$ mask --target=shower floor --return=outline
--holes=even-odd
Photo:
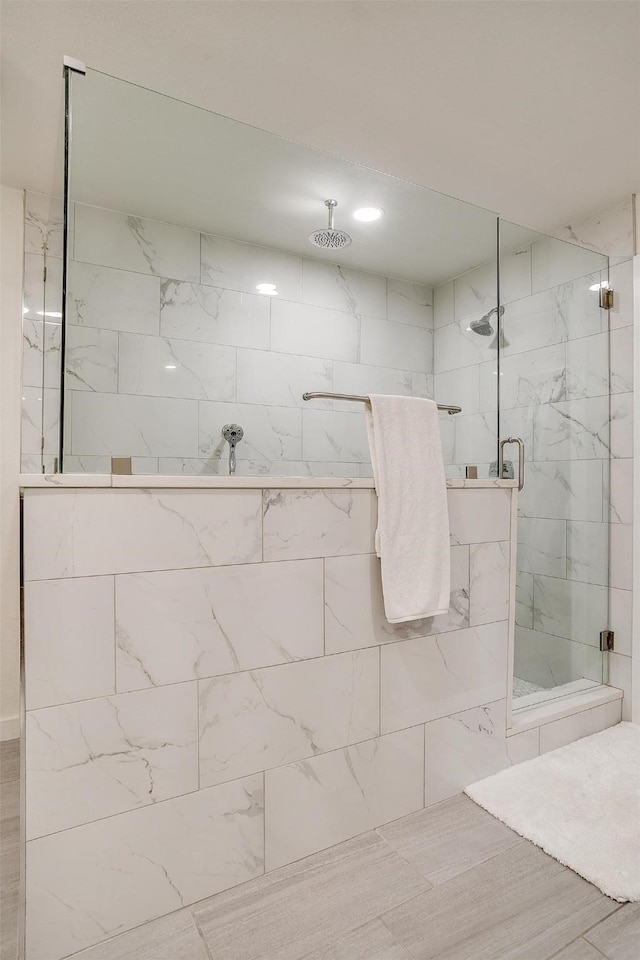
[[[513,684],[513,694],[514,698],[518,698],[524,696],[541,691],[546,688],[533,682],[516,677],[514,677]]]
[[[74,956],[73,960],[364,960],[548,960],[630,960],[637,957],[640,928],[638,904],[619,904],[499,822],[464,796],[460,795],[128,932]],[[2,960],[15,960],[7,945],[3,940]]]

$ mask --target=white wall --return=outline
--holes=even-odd
[[[2,186],[0,200],[0,409],[2,413],[0,420],[0,740],[19,736],[19,645],[20,627],[19,596],[19,493],[18,480],[20,460],[20,377],[22,350],[21,323],[23,279],[23,191]]]

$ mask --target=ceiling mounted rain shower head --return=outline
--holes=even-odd
[[[337,249],[349,246],[352,241],[351,236],[344,231],[334,228],[334,211],[338,201],[331,199],[325,200],[325,205],[328,209],[328,227],[315,231],[309,235],[309,241],[313,244],[323,249]]]

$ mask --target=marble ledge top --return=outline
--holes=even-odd
[[[20,488],[79,488],[83,487],[106,488],[169,488],[252,489],[331,488],[374,489],[373,478],[327,478],[260,476],[251,477],[134,475],[64,474],[20,474]],[[496,478],[472,479],[455,478],[446,480],[447,488],[513,488],[517,486],[517,480],[500,480]]]

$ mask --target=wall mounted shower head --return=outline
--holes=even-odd
[[[495,332],[490,320],[493,315],[498,313],[498,308],[494,307],[490,311],[480,318],[470,322],[469,329],[473,332],[481,336],[490,336]],[[504,306],[500,306],[499,311],[500,319],[504,314],[505,310]]]
[[[309,241],[313,244],[323,249],[339,249],[350,245],[352,241],[351,236],[344,231],[334,228],[334,211],[338,201],[331,199],[325,200],[325,205],[328,209],[328,227],[315,231],[309,235]]]

